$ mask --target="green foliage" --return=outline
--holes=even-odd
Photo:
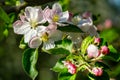
[[[90,73],[89,74],[88,76],[90,80],[110,80],[109,76],[107,72],[103,71],[103,72],[102,76],[96,76]]]
[[[56,44],[56,47],[52,49],[49,49],[48,52],[52,54],[70,54],[72,52],[73,44],[71,40],[67,39],[63,39],[63,40],[58,41],[54,44]]]
[[[118,62],[120,59],[120,53],[118,53],[116,49],[111,45],[108,46],[108,47],[110,51],[110,53],[102,58],[105,59],[112,60]]]
[[[112,29],[108,29],[103,31],[103,32],[100,33],[100,36],[106,40],[106,41],[110,43],[117,39],[118,37],[119,39],[119,36],[115,29],[113,27]]]
[[[61,72],[60,74],[59,72],[58,80],[75,80],[76,76],[76,74],[73,75],[67,72]]]
[[[66,58],[62,58],[58,60],[58,61],[52,69],[53,71],[58,72],[67,72],[67,69],[64,65],[62,61],[66,60],[64,59]]]
[[[2,19],[5,23],[9,23],[10,22],[10,18],[9,17],[4,10],[0,7],[0,19]]]
[[[89,45],[93,42],[94,38],[93,38],[90,36],[86,37],[82,42],[81,47],[81,53],[84,54],[86,53],[86,50]]]
[[[36,65],[38,58],[38,49],[34,50],[36,49],[26,49],[23,54],[22,60],[23,66],[24,69],[29,76],[34,80],[35,80],[36,76],[37,78],[38,72],[36,69]]]
[[[70,24],[63,27],[61,26],[58,27],[59,30],[66,32],[83,32],[81,29],[74,25]]]

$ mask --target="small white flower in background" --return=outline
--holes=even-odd
[[[63,26],[65,25],[61,23],[63,22],[67,22],[69,18],[69,12],[68,11],[62,12],[62,8],[60,4],[59,3],[55,3],[55,5],[54,3],[51,10],[48,6],[44,9],[44,18],[50,23],[55,23],[61,26],[62,24]]]
[[[83,17],[79,15],[75,16],[70,20],[72,21],[67,22],[74,25],[75,25],[79,28],[84,32],[90,34],[88,35],[99,37],[99,34],[97,33],[97,29],[93,24],[93,22],[90,16],[89,18],[88,15],[85,19],[84,17],[86,16]]]
[[[24,39],[25,43],[27,43],[31,40],[30,39],[36,36],[38,36],[38,33],[43,32],[45,32],[43,31],[47,28],[45,26],[39,25],[45,23],[45,20],[43,16],[43,12],[41,8],[39,7],[40,8],[36,7],[26,7],[25,10],[24,15],[20,16],[20,20],[16,20],[18,21],[14,22],[13,27],[15,33],[24,35]]]
[[[100,50],[99,52],[98,47],[92,44],[90,44],[87,49],[87,53],[89,58],[95,58],[99,56],[100,54]]]
[[[55,25],[51,24],[49,24],[47,28],[46,29],[46,30],[42,35],[34,37],[30,40],[29,45],[31,48],[36,48],[40,46],[43,41],[43,49],[46,49],[47,50],[55,47],[55,43],[54,42],[62,39],[63,35],[63,33],[55,28]],[[57,25],[56,26],[57,28]]]

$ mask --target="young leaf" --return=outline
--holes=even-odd
[[[23,55],[22,60],[23,67],[27,74],[34,80],[35,80],[36,76],[37,78],[38,72],[36,69],[36,65],[38,58],[38,49],[34,50],[36,49],[32,49],[28,48],[30,49],[25,50]]]
[[[47,51],[48,53],[57,54],[70,54],[72,51],[73,44],[71,40],[67,39],[63,39],[63,40],[58,41],[54,44],[56,44],[56,47],[52,49],[50,49]]]
[[[9,17],[4,10],[0,7],[0,17],[5,23],[9,23],[10,22],[10,18]]]
[[[81,50],[82,54],[85,54],[86,52],[86,50],[90,43],[93,42],[94,38],[91,37],[91,36],[87,36],[89,37],[86,37],[83,41],[81,45]]]
[[[90,73],[89,74],[88,76],[90,80],[110,80],[109,76],[107,72],[103,71],[103,74],[100,76],[96,76]]]
[[[71,74],[67,72],[61,72],[60,74],[59,72],[58,80],[75,80],[76,78],[76,74]]]
[[[61,26],[57,28],[60,30],[66,32],[83,32],[81,29],[74,25],[70,24],[69,25],[62,27]]]
[[[53,71],[58,72],[68,72],[67,69],[62,62],[63,60],[64,62],[65,58],[62,58],[59,60],[58,61],[54,67],[52,69]]]

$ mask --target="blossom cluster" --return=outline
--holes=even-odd
[[[71,15],[71,13],[67,11],[63,12],[62,9],[61,5],[59,3],[55,3],[50,9],[48,5],[43,11],[41,7],[30,7],[30,6],[25,8],[25,12],[24,13],[20,15],[20,20],[15,21],[13,25],[14,32],[17,34],[24,35],[24,42],[28,44],[30,48],[38,48],[43,42],[43,48],[46,49],[54,48],[55,46],[54,42],[62,39],[64,33],[61,31],[57,29],[59,25],[60,26],[64,26],[63,27],[69,24],[75,25],[79,28],[84,32],[90,33],[90,35],[93,35],[98,36],[98,32],[97,34],[96,29],[93,25],[92,18],[91,20],[90,13],[84,13],[83,16],[78,15],[76,16]],[[93,33],[89,32],[92,30]]]

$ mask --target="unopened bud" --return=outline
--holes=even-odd
[[[63,62],[66,67],[68,68],[68,72],[72,74],[75,74],[76,72],[77,67],[69,61],[65,61]]]
[[[101,41],[101,39],[99,38],[95,38],[94,41],[94,43],[99,45]]]
[[[101,52],[106,55],[107,54],[109,53],[109,48],[106,46],[102,46],[101,48]]]
[[[104,73],[103,72],[102,68],[94,67],[92,70],[93,74],[96,76],[100,76]]]
[[[90,45],[89,45],[87,49],[87,53],[89,58],[94,58],[99,56],[100,54],[100,50],[99,52],[98,47],[92,44]]]

